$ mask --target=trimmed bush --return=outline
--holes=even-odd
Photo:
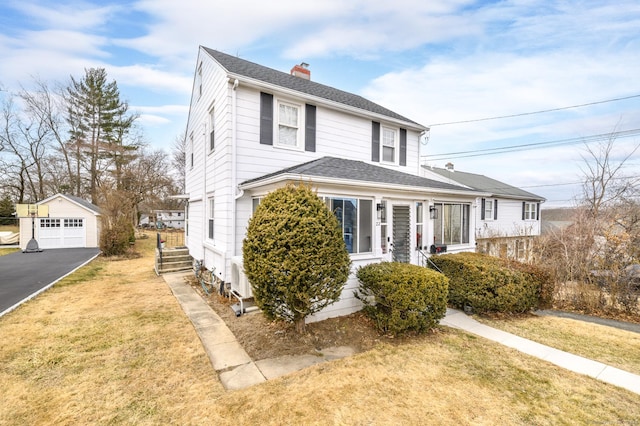
[[[298,332],[304,332],[305,317],[321,310],[338,300],[349,275],[351,262],[337,218],[309,186],[301,184],[297,186],[291,185],[275,190],[262,199],[249,223],[243,246],[244,269],[251,285],[256,303],[269,319],[280,319],[294,323]]]
[[[449,303],[457,308],[463,309],[468,305],[477,313],[493,312],[516,313],[526,312],[541,306],[548,306],[552,294],[553,284],[551,275],[536,267],[477,253],[459,253],[430,257],[431,261],[449,278]]]
[[[379,330],[397,335],[409,330],[420,332],[433,328],[446,315],[448,279],[443,275],[435,271],[415,265],[393,262],[384,262],[366,265],[357,270],[357,277],[360,282],[359,292],[354,294],[364,305],[363,311],[374,320]]]

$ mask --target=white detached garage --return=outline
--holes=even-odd
[[[40,249],[73,248],[89,248],[98,247],[101,227],[100,218],[100,211],[98,207],[91,203],[78,197],[62,194],[57,194],[36,204],[48,206],[48,217],[35,217],[34,222],[35,236]],[[25,249],[32,235],[32,219],[23,217],[20,221],[20,248]]]

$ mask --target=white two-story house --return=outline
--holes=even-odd
[[[313,317],[311,321],[351,313],[362,307],[352,294],[358,285],[354,274],[357,266],[388,260],[420,264],[431,245],[446,246],[448,251],[475,251],[476,199],[492,194],[439,180],[422,177],[419,156],[420,139],[426,127],[359,96],[312,81],[306,64],[294,66],[289,74],[204,47],[199,47],[186,134],[186,192],[188,196],[186,242],[192,257],[203,260],[205,266],[244,297],[251,297],[251,289],[242,272],[242,244],[250,217],[263,196],[289,182],[309,182],[338,218],[353,265],[352,274],[339,301]]]
[[[488,194],[476,199],[475,235],[478,251],[505,258],[526,261],[530,259],[533,239],[541,234],[540,205],[544,202],[545,198],[483,175],[457,171],[450,162],[445,168],[423,166],[423,176],[443,182],[479,191]]]

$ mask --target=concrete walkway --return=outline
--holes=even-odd
[[[206,352],[224,387],[229,390],[242,389],[307,367],[311,365],[352,355],[353,351],[347,347],[329,348],[322,350],[317,355],[287,356],[257,361],[252,360],[223,321],[192,287],[185,282],[184,273],[162,275],[185,312],[192,322],[201,340]],[[445,317],[439,324],[464,330],[552,363],[568,370],[595,378],[602,381],[640,394],[640,376],[607,365],[546,346],[482,324],[460,311],[448,309]]]

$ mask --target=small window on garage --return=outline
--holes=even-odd
[[[64,227],[67,228],[72,228],[83,227],[83,219],[79,218],[81,219],[64,219]]]
[[[59,228],[60,226],[60,219],[52,219],[44,218],[40,220],[40,227],[43,228]]]

